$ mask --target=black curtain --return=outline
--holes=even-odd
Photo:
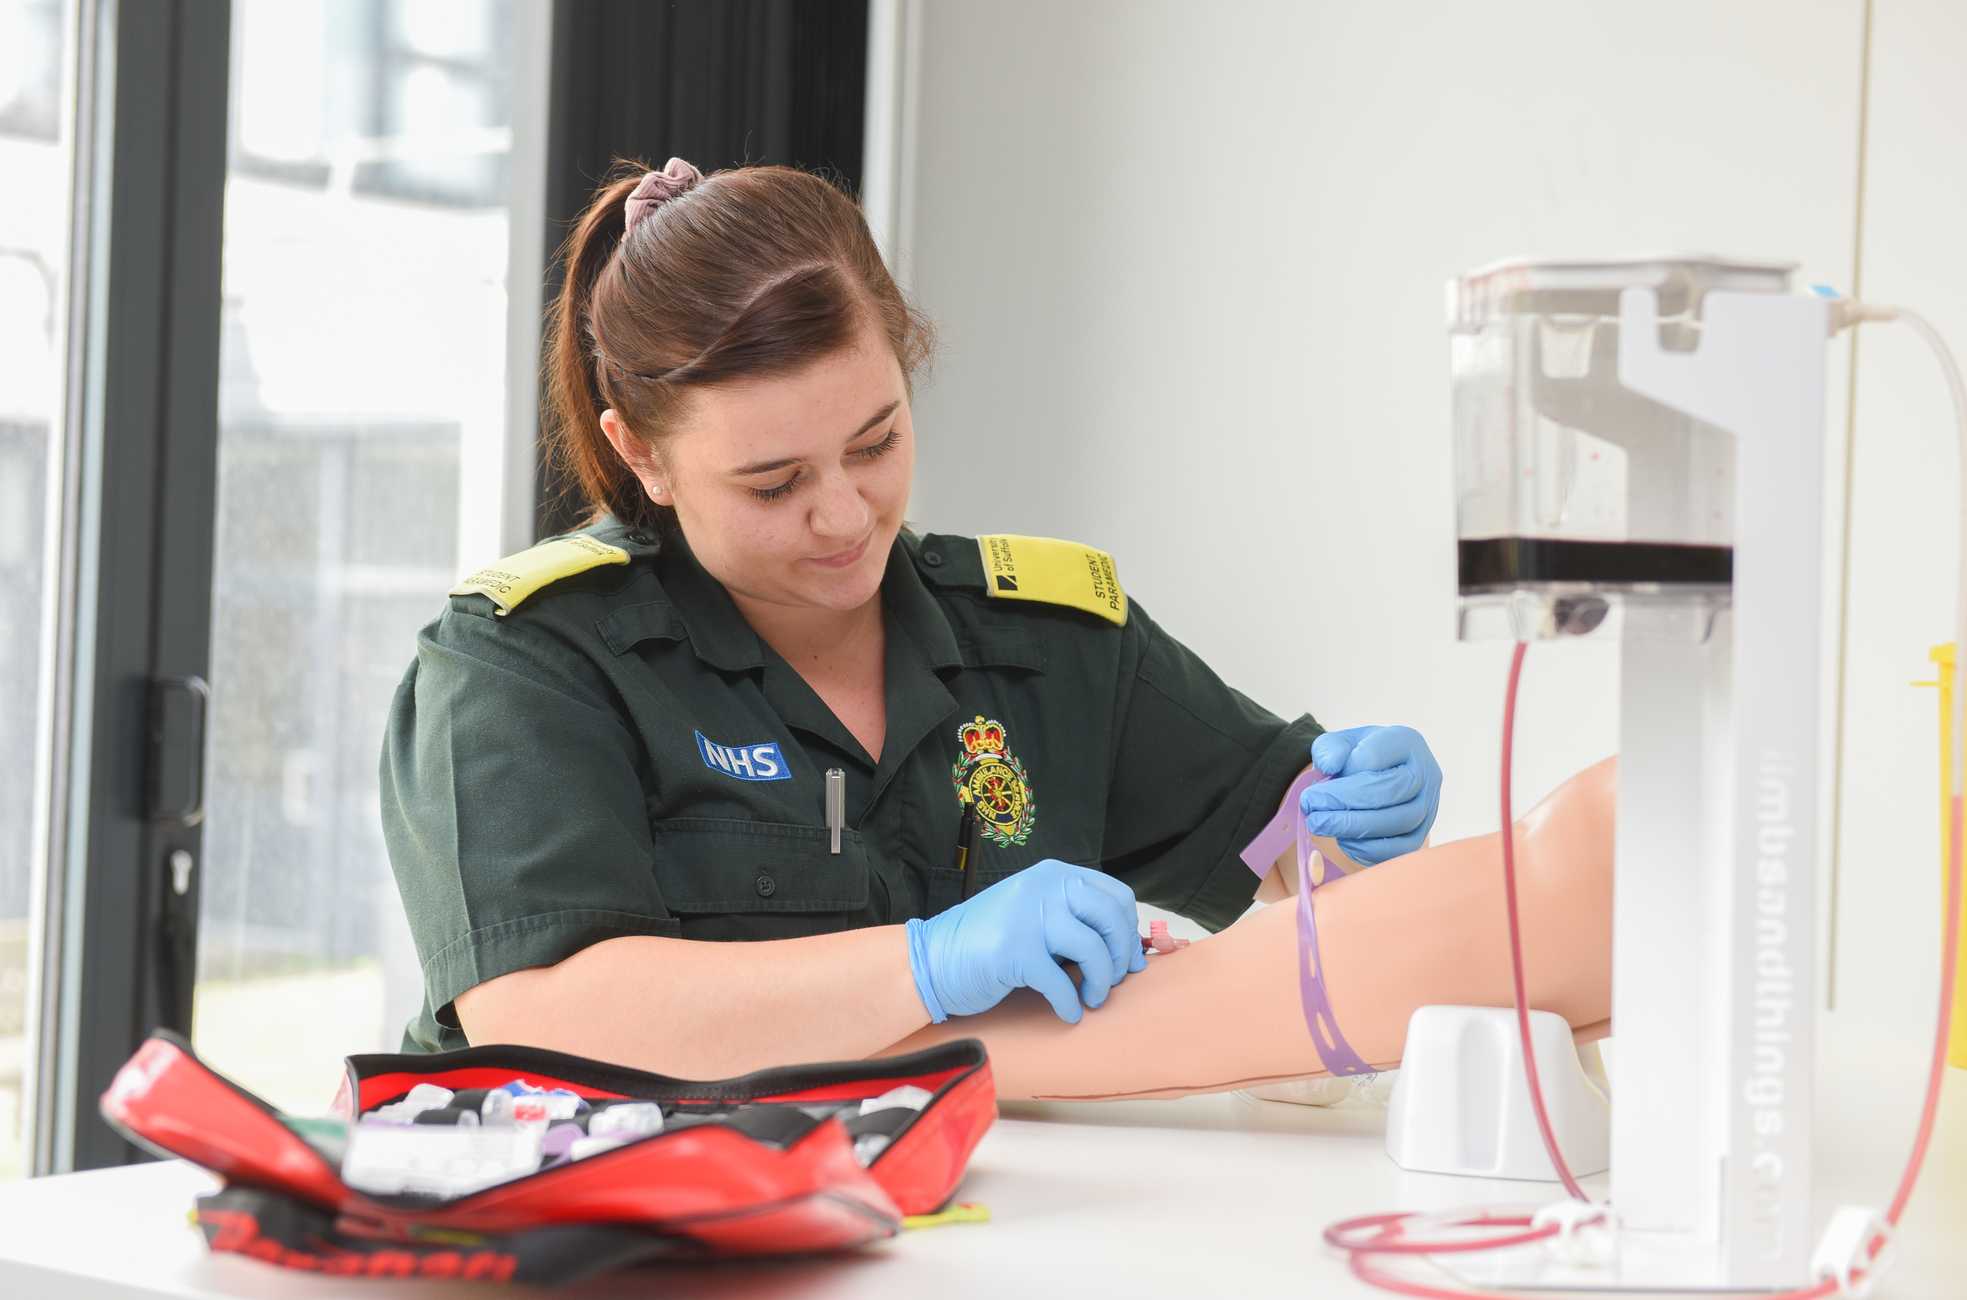
[[[546,204],[549,259],[615,157],[640,157],[660,168],[671,155],[685,158],[704,171],[749,163],[787,164],[823,172],[857,193],[861,176],[868,12],[866,0],[554,0]],[[536,503],[539,537],[574,527],[579,507],[541,456]],[[548,263],[547,301],[559,292],[560,270]]]

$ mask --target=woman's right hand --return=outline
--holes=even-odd
[[[918,992],[933,1021],[990,1010],[1014,988],[1029,987],[1046,997],[1061,1020],[1077,1024],[1085,1007],[1097,1008],[1128,973],[1144,969],[1136,899],[1130,887],[1100,871],[1046,858],[934,917],[907,921],[909,959]],[[1082,982],[1077,989],[1060,964],[1064,960],[1078,965]]]

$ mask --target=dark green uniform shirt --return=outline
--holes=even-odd
[[[553,965],[595,942],[628,934],[738,941],[795,937],[932,916],[960,901],[963,878],[952,866],[963,781],[986,811],[979,888],[1046,857],[1105,868],[1147,901],[1219,930],[1246,910],[1257,880],[1237,856],[1305,765],[1319,726],[1307,715],[1287,724],[1231,689],[1133,602],[1123,626],[1071,607],[989,597],[975,539],[902,534],[881,585],[886,617],[886,738],[875,762],[805,683],[754,631],[672,531],[661,537],[607,521],[582,532],[627,551],[629,564],[606,564],[554,582],[503,616],[484,594],[457,595],[427,628],[393,702],[379,771],[384,835],[423,967],[426,1004],[405,1035],[405,1051],[464,1047],[451,1002],[466,989],[517,969]],[[830,853],[823,806],[826,769],[845,771],[846,826],[839,855]]]

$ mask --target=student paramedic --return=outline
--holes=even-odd
[[[1076,544],[1014,537],[970,539],[903,529],[915,452],[909,381],[930,351],[929,326],[900,296],[853,201],[814,175],[761,165],[710,174],[674,160],[612,177],[569,234],[547,365],[557,451],[594,512],[590,525],[472,574],[421,634],[389,716],[379,775],[386,842],[423,967],[426,1003],[406,1034],[406,1050],[521,1042],[688,1077],[725,1077],[768,1065],[869,1056],[934,1020],[979,1013],[1026,985],[1074,1023],[1142,963],[1137,896],[1220,930],[1247,909],[1258,881],[1237,856],[1309,761],[1335,777],[1304,795],[1308,825],[1366,865],[1418,848],[1436,815],[1441,773],[1423,740],[1404,726],[1326,733],[1308,714],[1286,723],[1239,695],[1125,595],[1105,554]],[[952,862],[966,796],[982,829],[971,898]],[[844,826],[834,852],[826,814],[828,770],[844,772]]]

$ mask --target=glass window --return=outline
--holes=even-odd
[[[67,111],[64,84],[73,56],[74,0],[0,0],[0,176],[6,177],[7,198],[0,205],[0,630],[0,806],[0,1182],[26,1175],[28,1162],[28,1122],[36,1053],[30,1034],[31,1010],[39,994],[41,896],[46,860],[37,833],[37,787],[47,770],[48,720],[42,676],[49,659],[50,502],[58,499],[60,418],[73,116]]]
[[[381,839],[375,778],[386,710],[424,624],[467,562],[459,538],[496,535],[500,502],[469,495],[473,462],[504,457],[512,26],[509,0],[233,0],[232,144],[224,216],[219,472],[205,856],[194,1045],[214,1066],[279,1106],[315,1112],[331,1099],[344,1054],[395,1048],[421,997],[420,976]]]
[[[73,26],[72,6],[57,0],[9,0],[0,6],[0,137],[9,141],[30,140],[60,147],[64,146],[65,117],[61,92]]]
[[[302,188],[401,198],[468,209],[503,208],[510,158],[512,25],[509,0],[458,0],[454,3],[412,3],[407,0],[249,0],[234,7],[233,174],[286,179]]]

